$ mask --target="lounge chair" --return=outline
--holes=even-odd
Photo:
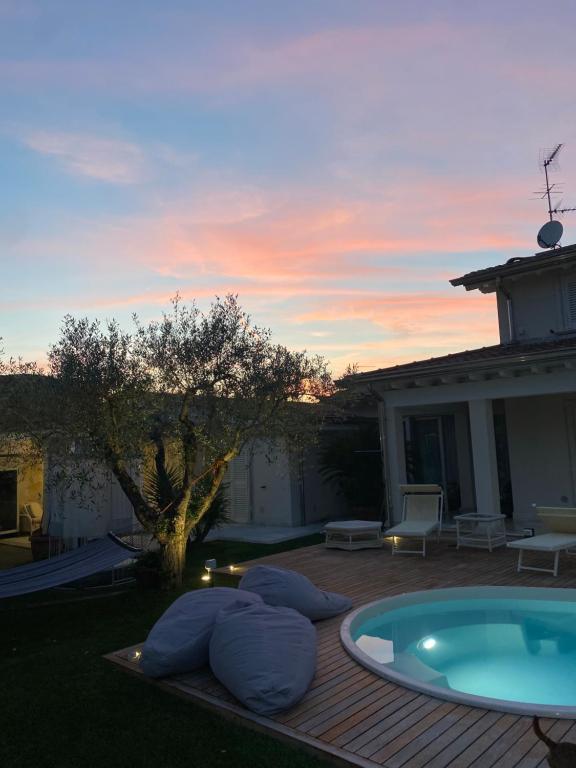
[[[326,548],[336,548],[348,550],[352,550],[376,547],[381,547],[383,543],[382,536],[382,523],[378,521],[350,520],[327,523],[324,528]]]
[[[30,502],[22,506],[19,517],[19,531],[31,534],[36,530],[40,528],[42,523],[43,511],[42,506],[37,502]]]
[[[544,533],[507,543],[508,547],[519,551],[517,571],[527,570],[548,573],[558,576],[559,560],[560,552],[564,551],[569,554],[576,554],[576,542],[576,508],[562,507],[558,508],[548,507],[536,507],[536,512],[546,525],[552,532]],[[554,553],[553,568],[546,568],[524,565],[523,556],[525,551],[534,551],[544,553]]]
[[[421,554],[424,558],[426,555],[426,540],[431,534],[437,532],[439,537],[441,531],[443,510],[443,491],[441,486],[433,484],[412,484],[399,486],[403,497],[402,522],[384,532],[384,536],[392,538],[392,554]],[[411,538],[422,539],[422,545],[420,549],[402,549],[398,541]]]

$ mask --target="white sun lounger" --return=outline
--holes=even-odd
[[[556,577],[558,574],[559,556],[562,551],[568,551],[576,548],[576,534],[572,533],[546,533],[510,542],[506,545],[510,548],[519,550],[519,554],[517,567],[517,571],[527,570],[551,573]],[[547,552],[554,553],[554,563],[553,568],[545,568],[530,566],[523,565],[523,555],[525,551]],[[576,554],[575,551],[569,554]]]
[[[348,550],[352,550],[375,547],[381,547],[383,543],[381,531],[382,523],[378,521],[349,520],[345,521],[338,521],[327,523],[324,528],[326,548],[336,548]]]
[[[400,489],[403,495],[403,503],[402,522],[385,531],[384,535],[392,538],[392,554],[421,554],[424,558],[426,555],[426,538],[436,531],[439,535],[441,531],[443,506],[443,492],[441,486],[433,484],[412,485],[401,485]],[[422,539],[422,545],[420,549],[402,549],[397,541],[406,538]]]

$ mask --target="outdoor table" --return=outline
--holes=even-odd
[[[506,530],[505,526],[506,516],[502,514],[465,513],[454,517],[456,524],[457,549],[464,546],[485,549],[491,551],[495,548],[506,545]]]

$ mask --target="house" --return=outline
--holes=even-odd
[[[459,511],[502,512],[510,518],[513,528],[538,527],[533,505],[576,506],[576,244],[506,261],[502,264],[469,273],[450,281],[454,287],[496,294],[500,344],[349,376],[347,383],[370,390],[376,396],[388,498],[388,517],[396,522],[401,516],[400,483],[440,483],[445,489],[448,519]]]
[[[66,480],[66,472],[62,473],[62,456],[50,454],[49,448],[37,454],[32,451],[25,438],[3,440],[0,458],[0,537],[29,531],[29,524],[23,515],[24,505],[37,501],[43,512],[42,527],[44,532],[74,542],[80,539],[103,536],[108,531],[126,533],[139,530],[140,525],[134,515],[132,507],[111,471],[86,459],[86,479],[80,482],[77,466],[74,472],[74,483]],[[347,506],[335,483],[324,482],[318,470],[318,451],[312,448],[298,459],[293,457],[285,445],[260,440],[251,442],[230,464],[224,481],[230,521],[241,525],[296,527],[347,516]],[[58,482],[58,473],[65,479]]]
[[[230,517],[233,522],[246,525],[295,527],[355,516],[374,518],[379,517],[382,505],[382,486],[378,434],[372,417],[364,418],[361,414],[350,409],[344,418],[327,419],[318,436],[318,442],[295,456],[280,442],[252,441],[230,465],[226,478]]]
[[[130,532],[139,528],[131,506],[113,475],[103,467],[97,467],[86,473],[86,481],[82,483],[56,482],[56,475],[61,469],[61,458],[51,455],[48,450],[37,452],[29,447],[27,438],[3,440],[0,461],[0,537],[30,531],[30,524],[24,514],[25,504],[36,503],[42,511],[42,529],[52,535],[71,540],[103,536],[109,531]]]
[[[330,519],[344,518],[349,514],[345,500],[334,483],[324,481],[319,471],[319,451],[315,448],[308,449],[302,456],[294,457],[283,443],[270,443],[260,440],[251,443],[230,463],[225,480],[230,522],[245,525],[291,527],[305,526]]]

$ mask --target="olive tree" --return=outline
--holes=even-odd
[[[178,296],[160,320],[143,324],[135,315],[133,332],[124,332],[116,321],[101,322],[65,317],[58,342],[50,348],[47,373],[53,385],[52,409],[57,413],[62,434],[75,435],[87,445],[90,452],[109,467],[130,502],[138,521],[159,542],[164,586],[171,589],[181,583],[187,541],[194,526],[203,518],[220,488],[228,466],[248,442],[256,439],[281,440],[294,447],[312,440],[322,417],[321,401],[331,390],[331,380],[324,360],[272,343],[270,332],[253,324],[232,294],[223,299],[217,298],[206,313],[195,304],[183,305]],[[156,493],[150,493],[140,479],[145,458],[153,468]]]

